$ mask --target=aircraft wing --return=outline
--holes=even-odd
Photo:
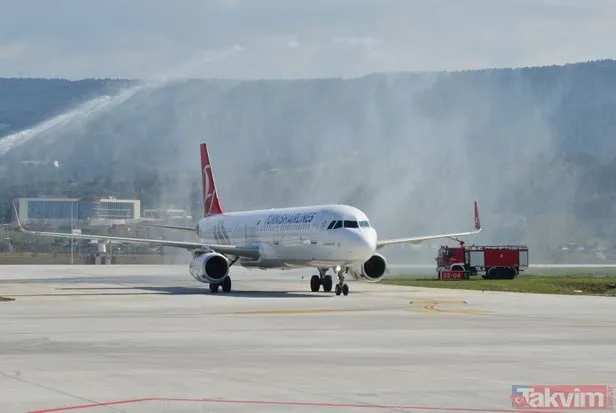
[[[457,237],[466,236],[476,234],[481,231],[481,227],[478,210],[477,202],[475,200],[474,205],[474,211],[475,217],[474,230],[465,232],[432,235],[401,238],[384,240],[377,241],[377,249],[392,245],[408,243],[413,244],[418,244],[424,241],[435,239],[439,239]]]
[[[151,227],[180,230],[196,232],[196,226],[194,227],[182,226],[166,224],[160,224],[150,223],[140,222],[137,224],[138,226]]]
[[[53,232],[47,232],[27,230],[21,225],[15,206],[13,205],[17,222],[18,229],[22,232],[34,235],[59,238],[76,239],[82,239],[106,241],[116,241],[130,243],[153,244],[164,246],[182,248],[190,250],[201,248],[210,249],[221,254],[226,254],[238,257],[242,257],[258,259],[260,255],[257,247],[226,245],[215,245],[205,244],[198,242],[193,242],[153,239],[98,235],[76,234]]]

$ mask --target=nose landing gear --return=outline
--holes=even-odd
[[[340,296],[341,292],[344,296],[348,296],[349,290],[348,284],[345,283],[344,270],[341,268],[338,272],[338,284],[336,284],[335,289],[335,294]]]

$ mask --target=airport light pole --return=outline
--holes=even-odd
[[[73,247],[74,237],[71,237],[71,256],[70,261],[71,265],[74,264],[74,259],[73,252],[74,248]],[[73,236],[73,202],[71,199],[71,219],[70,217],[71,223],[71,233]]]

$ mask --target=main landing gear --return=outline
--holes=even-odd
[[[320,268],[319,271],[319,275],[312,275],[310,282],[310,287],[312,292],[318,292],[321,286],[323,286],[323,292],[331,292],[333,285],[333,280],[331,275],[326,275],[328,268]],[[338,282],[335,287],[335,294],[338,295],[342,294],[346,296],[349,292],[349,287],[344,281],[343,269],[338,270]]]
[[[231,278],[227,275],[221,283],[210,283],[209,285],[210,293],[214,294],[218,293],[219,287],[222,287],[222,291],[223,293],[227,293],[231,292],[231,287],[232,285]]]
[[[326,275],[327,268],[319,268],[319,275],[312,275],[310,282],[311,292],[315,292],[319,291],[321,284],[324,292],[329,292],[332,290],[333,282],[331,275]]]
[[[210,293],[214,294],[218,293],[219,287],[222,287],[222,291],[223,293],[227,293],[231,292],[232,283],[231,279],[229,275],[227,275],[223,280],[222,282],[218,283],[210,283],[209,286]],[[230,260],[229,267],[229,268],[238,261],[239,257],[235,257],[234,259]]]

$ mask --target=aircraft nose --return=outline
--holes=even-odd
[[[350,255],[355,259],[362,260],[366,260],[372,256],[376,248],[376,236],[370,231],[358,231],[349,231],[348,239],[350,250]]]

